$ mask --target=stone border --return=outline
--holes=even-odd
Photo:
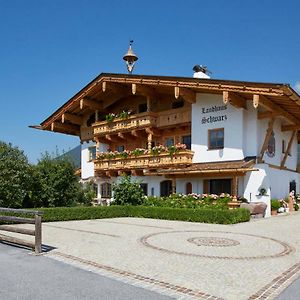
[[[47,254],[48,257],[56,259],[90,271],[95,271],[100,274],[130,284],[173,297],[180,298],[184,297],[184,299],[223,300],[223,298],[217,297],[201,291],[199,290],[195,290],[173,284],[163,281],[119,269],[84,259],[71,255],[56,251]],[[254,294],[249,297],[248,300],[271,300],[278,296],[281,292],[300,276],[300,263],[297,263],[282,273]],[[126,277],[129,281],[124,280]],[[116,276],[111,276],[112,274]]]
[[[279,240],[268,237],[256,235],[233,232],[221,231],[201,231],[194,230],[190,231],[173,231],[153,233],[144,236],[137,240],[146,247],[147,247],[170,254],[174,254],[193,257],[197,257],[215,259],[239,260],[263,259],[268,258],[276,258],[284,256],[289,254],[293,252],[295,249],[288,244]],[[162,234],[179,233],[186,233],[188,232],[197,233],[201,232],[206,233],[222,233],[222,234],[226,233],[230,234],[247,236],[259,238],[272,241],[281,245],[285,249],[277,254],[269,255],[264,255],[239,257],[219,256],[215,256],[196,254],[170,250],[155,246],[149,243],[148,239],[154,236]]]
[[[287,287],[294,281],[298,278],[300,277],[300,263],[297,263],[284,272],[282,273],[271,281],[270,283],[266,285],[257,292],[248,298],[248,300],[258,300],[263,299],[265,300],[269,299],[273,299],[276,297]]]
[[[126,282],[130,284],[138,285],[143,288],[161,293],[172,297],[177,296],[177,298],[181,298],[185,295],[185,299],[222,300],[224,300],[223,298],[217,297],[204,292],[177,285],[145,276],[126,271],[81,258],[71,255],[67,254],[57,251],[53,251],[46,256],[59,260],[64,259],[61,261],[72,263],[74,266],[81,267],[90,271],[94,271],[88,268],[91,267],[96,268],[96,271],[106,271],[113,274],[118,276],[112,278],[120,280],[120,277],[127,278],[131,280],[131,282]],[[105,276],[108,275],[101,273]]]

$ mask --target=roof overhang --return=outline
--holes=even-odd
[[[245,100],[251,100],[255,104],[261,105],[266,112],[276,113],[285,117],[287,121],[293,125],[299,125],[300,130],[300,97],[288,84],[274,83],[266,83],[239,81],[211,79],[204,79],[181,77],[158,76],[136,75],[102,73],[88,84],[59,108],[39,125],[31,127],[38,129],[54,131],[71,134],[80,135],[80,119],[85,109],[96,110],[100,111],[108,106],[112,98],[120,98],[125,95],[135,94],[137,90],[148,95],[154,95],[162,91],[173,94],[174,96],[183,95],[191,103],[195,101],[195,93],[206,93],[223,94],[223,101],[228,102],[235,106],[244,107]],[[72,118],[69,123],[63,121]]]

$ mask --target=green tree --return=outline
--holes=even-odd
[[[17,208],[22,206],[24,201],[25,201],[31,197],[31,172],[32,170],[24,153],[16,147],[14,147],[10,144],[5,143],[0,141],[0,206]]]
[[[144,193],[140,186],[140,183],[136,181],[132,181],[130,176],[123,176],[120,181],[119,183],[115,183],[113,186],[114,198],[114,204],[119,205],[140,205],[143,203],[144,197]]]
[[[65,206],[69,206],[86,201],[85,193],[80,184],[79,179],[75,174],[75,167],[69,158],[65,156],[55,157],[51,156],[49,153],[45,153],[34,168],[33,176],[34,178],[34,206],[38,207],[41,206],[46,207]]]

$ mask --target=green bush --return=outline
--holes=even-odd
[[[271,202],[271,209],[274,210],[278,210],[281,206],[281,205],[280,201],[276,199],[272,199]]]
[[[43,208],[39,210],[44,211],[43,222],[79,220],[125,217],[137,217],[184,221],[197,222],[221,224],[232,224],[249,221],[250,217],[249,211],[244,209],[227,210],[205,209],[207,208],[200,209],[178,208],[155,207],[135,206],[125,205],[127,206],[121,206],[113,205],[115,206],[99,207],[69,207]]]
[[[132,181],[130,176],[123,176],[120,182],[113,185],[114,199],[113,205],[141,205],[143,202],[144,197],[144,193],[140,186],[140,183],[136,181]]]
[[[199,208],[224,209],[228,209],[228,202],[232,200],[229,195],[225,194],[221,196],[214,195],[188,194],[190,195],[178,194],[173,194],[167,197],[154,197],[156,196],[145,197],[143,204],[145,206],[165,207],[176,208]]]

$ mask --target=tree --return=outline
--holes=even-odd
[[[140,183],[136,181],[132,181],[130,176],[123,176],[120,182],[113,185],[114,199],[114,204],[119,205],[141,205],[143,202],[144,197],[144,193],[141,187],[140,188]]]
[[[34,206],[39,207],[70,206],[80,202],[85,202],[85,193],[80,185],[78,177],[75,174],[75,167],[69,158],[65,156],[53,157],[48,153],[45,153],[34,168],[33,177],[35,178],[34,182]]]
[[[0,141],[0,206],[17,208],[22,207],[24,200],[30,198],[31,184],[31,172],[32,170],[24,153],[16,147],[14,147],[10,144],[5,143]]]

